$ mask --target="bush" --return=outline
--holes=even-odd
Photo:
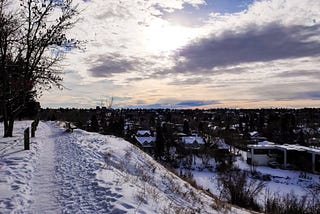
[[[221,187],[221,196],[227,200],[231,203],[245,208],[255,210],[260,212],[261,208],[255,200],[256,196],[260,193],[265,186],[262,181],[257,181],[252,179],[248,179],[248,173],[240,170],[236,168],[233,168],[227,171],[220,172],[218,176],[218,182]]]
[[[266,200],[265,207],[265,213],[280,214],[311,214],[320,213],[320,204],[319,200],[313,201],[308,200],[307,196],[304,196],[300,198],[293,193],[289,193],[291,194],[286,194],[285,196],[281,197],[277,195],[268,196]]]

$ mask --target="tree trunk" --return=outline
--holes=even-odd
[[[7,100],[3,99],[2,100],[3,104],[2,106],[4,125],[4,137],[12,137],[13,135],[13,129],[15,116],[12,111],[11,106],[9,106]]]
[[[8,135],[8,137],[12,137],[13,135],[13,131],[14,121],[14,117],[10,118],[9,120]]]
[[[6,117],[4,124],[4,137],[12,137],[13,135],[13,134],[14,118],[13,117],[7,118]]]
[[[9,126],[7,118],[4,117],[4,136],[2,137],[10,137],[6,134],[8,134],[8,128]]]
[[[6,101],[3,95],[2,97],[2,110],[4,125],[4,137],[10,137],[10,134],[8,128],[9,130],[9,124],[8,113],[7,108]],[[12,136],[12,133],[11,134]]]
[[[13,123],[8,123],[8,125],[6,126],[4,126],[4,137],[12,137],[13,135]]]

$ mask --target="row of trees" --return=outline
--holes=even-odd
[[[26,103],[39,97],[44,90],[47,90],[54,86],[61,88],[62,77],[61,76],[62,72],[59,67],[59,63],[64,56],[66,49],[79,46],[79,41],[67,38],[65,33],[74,26],[78,12],[77,7],[72,4],[72,0],[22,0],[18,1],[0,0],[0,87],[1,113],[4,124],[4,137],[8,137],[12,136],[14,120],[24,108]]]

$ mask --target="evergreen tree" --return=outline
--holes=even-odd
[[[299,145],[306,146],[305,136],[302,130],[300,130],[300,131],[297,138],[297,142]]]
[[[188,134],[186,135],[190,134],[190,132],[189,121],[186,119],[185,118],[183,125],[183,133]]]
[[[98,132],[99,130],[99,126],[97,118],[95,114],[93,115],[92,116],[90,120],[90,131],[94,132]]]
[[[157,126],[157,132],[155,146],[155,155],[156,159],[161,159],[162,155],[163,156],[164,151],[164,147],[165,139],[164,141],[163,131],[161,126]]]

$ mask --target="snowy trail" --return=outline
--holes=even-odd
[[[112,191],[112,187],[103,187],[99,186],[96,177],[95,171],[99,169],[101,165],[94,162],[93,154],[89,154],[81,149],[81,148],[77,143],[77,138],[68,136],[68,139],[62,135],[56,141],[57,150],[59,154],[56,160],[58,165],[57,170],[57,181],[60,188],[58,200],[62,203],[63,211],[65,213],[72,213],[76,212],[85,213],[126,213],[124,210],[114,209],[113,203],[118,200],[117,199],[123,196]]]
[[[33,202],[30,209],[30,212],[35,213],[35,212],[42,213],[50,211],[52,213],[60,213],[60,208],[58,202],[56,198],[57,192],[57,185],[55,179],[55,173],[56,165],[55,158],[57,154],[55,148],[55,139],[60,132],[56,130],[51,129],[46,123],[43,128],[48,136],[46,137],[40,137],[37,139],[39,143],[39,157],[38,162],[35,168],[34,175],[31,180],[30,184],[32,191],[32,200]]]
[[[46,136],[41,136],[36,139],[38,144],[39,156],[34,171],[34,175],[30,181],[31,193],[31,207],[25,212],[30,213],[126,213],[126,211],[115,208],[113,203],[123,196],[116,193],[112,187],[99,187],[95,172],[102,165],[95,163],[94,156],[97,158],[97,154],[91,154],[87,151],[85,151],[79,146],[77,138],[73,134],[67,133],[63,130],[56,127],[45,124],[41,127]]]

